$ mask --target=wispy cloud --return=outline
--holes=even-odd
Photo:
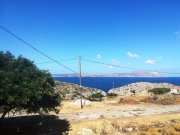
[[[120,62],[116,59],[112,59],[111,62],[112,65],[119,65]]]
[[[177,32],[174,32],[178,39],[179,38],[180,40],[180,31],[175,31]]]
[[[154,63],[158,62],[164,58],[162,56],[158,56],[158,57],[155,58],[157,59],[152,59],[150,58],[145,61],[146,64],[156,64]]]
[[[118,66],[120,62],[116,59],[112,59],[110,64],[113,65]],[[107,66],[111,69],[113,69],[115,67],[113,66]]]
[[[146,64],[154,64],[155,62],[155,60],[149,59],[147,61],[146,59]]]
[[[97,61],[98,60],[102,59],[102,55],[98,54],[96,56]]]
[[[135,58],[139,58],[139,55],[135,53],[129,52],[127,52],[128,57]]]

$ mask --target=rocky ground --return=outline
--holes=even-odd
[[[127,85],[117,88],[109,90],[108,94],[109,93],[115,93],[119,95],[120,96],[126,96],[133,95],[135,93],[136,95],[143,96],[147,96],[149,95],[148,90],[150,90],[154,88],[167,88],[171,89],[177,86],[167,83],[157,83],[141,82],[137,82],[139,83],[134,83]]]
[[[112,107],[114,105],[108,105],[111,106],[111,107],[107,107],[96,109],[89,109],[89,111],[85,111],[73,112],[66,113],[60,112],[59,116],[60,116],[61,119],[65,119],[72,122],[79,121],[96,120],[96,119],[105,118],[109,119],[110,118],[115,118],[132,117],[144,116],[161,114],[180,113],[180,105],[173,105],[169,106],[161,105],[154,105],[150,104],[152,105],[119,105],[119,107],[115,105],[115,107]]]
[[[161,134],[158,132],[162,132],[162,134],[175,134],[179,133],[180,129],[179,121],[173,125],[168,120],[180,120],[180,104],[172,105],[168,105],[146,104],[119,104],[115,103],[97,102],[92,102],[90,106],[85,106],[84,109],[80,109],[80,106],[76,106],[72,101],[66,101],[63,106],[61,112],[57,115],[61,120],[65,120],[70,121],[72,127],[68,135],[102,135],[106,134],[127,135],[132,134],[136,135],[140,135],[142,132],[142,135]]]
[[[87,97],[95,93],[102,93],[105,97],[106,93],[105,92],[99,89],[87,87],[81,87],[80,89],[80,86],[75,84],[63,82],[56,81],[56,83],[55,90],[61,94],[64,98],[65,99],[76,99],[80,97],[80,93],[82,88],[82,95],[85,97]]]

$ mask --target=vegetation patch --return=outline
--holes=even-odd
[[[117,135],[124,134],[131,135],[129,134],[138,135],[177,135],[179,134],[180,126],[180,119],[171,120],[164,123],[163,123],[156,121],[152,122],[149,124],[140,124],[136,122],[131,122],[124,124],[121,122],[120,122],[117,120],[112,121],[106,120],[103,119],[103,120],[95,124],[90,124],[86,129],[89,131],[91,131],[91,135]],[[82,134],[86,132],[81,132],[80,135],[84,135]]]
[[[137,104],[140,103],[136,100],[132,98],[120,98],[119,103],[126,104]]]
[[[170,92],[170,89],[168,88],[156,88],[149,90],[149,92],[154,94],[157,95],[168,94],[166,93]]]
[[[162,96],[158,96],[154,95],[156,96],[151,96],[142,98],[140,101],[141,102],[148,103],[159,104],[164,105],[179,104],[180,103],[180,99],[178,95],[170,95]]]
[[[35,64],[31,61],[21,56],[17,57],[18,58],[14,57],[10,52],[3,53],[5,52],[0,52],[0,110],[2,113],[1,117],[0,122],[5,118],[6,114],[12,111],[15,112],[20,112],[24,111],[27,113],[46,113],[50,111],[53,111],[57,113],[60,111],[57,107],[61,105],[61,96],[57,93],[55,92],[54,87],[54,81],[51,75],[48,71],[41,70],[37,68]]]
[[[0,134],[3,135],[67,135],[71,128],[71,126],[69,122],[65,120],[61,120],[56,116],[52,115],[44,116],[36,115],[32,115],[34,116],[24,116],[8,118],[5,118],[0,128]]]
[[[87,99],[91,101],[102,101],[104,96],[102,93],[98,92],[99,93],[95,93],[89,96]]]
[[[115,93],[107,93],[107,97],[111,98],[112,97],[117,97],[119,95]]]

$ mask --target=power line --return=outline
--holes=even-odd
[[[84,61],[85,61],[98,64],[109,66],[121,68],[125,69],[138,70],[148,72],[156,72],[166,74],[180,74],[180,73],[166,72],[157,71],[153,70],[145,70],[131,67],[122,66],[110,64],[96,61],[85,59],[81,59]]]
[[[68,59],[62,60],[58,60],[58,62],[70,61],[77,60],[77,58],[73,58],[75,59]],[[55,63],[52,61],[43,61],[45,62],[34,63],[37,64],[42,64]]]
[[[138,70],[140,69],[128,67],[124,66],[122,66],[111,64],[100,62],[86,59],[81,59],[84,61],[85,61],[98,64],[109,66],[121,68],[128,69],[134,69]]]
[[[23,43],[27,46],[31,48],[36,51],[42,55],[46,57],[52,61],[63,67],[72,72],[78,75],[80,74],[76,72],[64,65],[52,58],[46,54],[41,51],[37,49],[33,46],[28,43],[13,33],[7,29],[3,27],[0,25],[1,30],[2,29],[17,39]]]
[[[78,75],[80,74],[75,71],[62,64],[58,61],[57,61],[41,51],[37,49],[33,46],[28,43],[13,33],[7,29],[1,26],[0,27],[2,29],[17,39],[23,43],[27,46],[31,48],[39,53],[44,56],[51,60],[53,62],[49,62],[37,63],[38,64],[50,63],[54,62],[70,71]],[[110,66],[115,67],[126,69],[137,70],[149,72],[156,72],[168,74],[180,74],[180,73],[167,72],[163,72],[151,70],[144,70],[136,68],[129,67],[116,65],[104,63],[102,62],[95,61],[84,59],[81,60],[86,61],[98,64]],[[68,61],[73,60],[75,59],[70,59],[66,60],[61,60],[64,61]]]

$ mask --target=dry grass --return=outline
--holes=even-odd
[[[179,133],[180,133],[180,123],[169,123],[169,121],[173,119],[177,119],[180,120],[180,114],[163,114],[165,115],[160,115],[144,116],[124,118],[108,119],[103,116],[99,119],[98,120],[71,122],[71,127],[72,127],[69,135],[81,135],[80,131],[84,130],[88,130],[90,129],[94,135],[107,135],[132,134],[132,132],[128,132],[127,130],[133,130],[133,134],[142,135],[152,135],[166,134],[175,135]],[[91,105],[85,106],[83,110],[79,106],[75,105],[72,101],[63,101],[63,105],[61,108],[61,113],[70,113],[89,112],[108,110],[130,110],[142,105],[143,106],[149,107],[154,106],[153,104],[148,104],[151,102],[144,102],[143,104],[142,100],[147,98],[148,97],[140,96],[132,96],[130,97],[123,98],[124,101],[128,101],[129,102],[119,102],[123,100],[122,99],[121,97],[117,97],[109,99],[107,98],[102,102],[92,102]],[[158,95],[158,100],[167,100],[167,98],[177,104],[180,103],[180,99],[179,96],[167,95],[159,96]],[[154,126],[159,124],[159,125],[163,125],[162,127],[156,126],[158,127]],[[133,105],[130,101],[133,101]],[[134,104],[134,103],[134,102],[138,104]]]
[[[164,105],[179,104],[180,102],[180,96],[178,95],[161,95],[157,96],[145,97],[138,101],[141,102],[147,103],[158,104]]]
[[[137,96],[123,97],[125,98],[119,97],[109,98],[105,97],[103,102],[93,102],[89,105],[84,107],[83,111],[80,107],[80,105],[75,105],[73,101],[66,101],[66,100],[62,102],[61,111],[61,113],[74,113],[90,111],[95,111],[101,109],[116,109],[127,108],[131,108],[131,104],[132,105],[141,104],[149,104],[147,103],[154,104],[167,104],[165,103],[179,104],[180,102],[180,96],[178,95],[161,95],[156,97],[158,98],[156,99],[154,99],[154,97],[141,96]],[[121,106],[119,105],[120,103],[121,105]],[[125,105],[127,106],[122,106]],[[128,106],[129,104],[130,106]]]
[[[180,104],[180,95],[157,95],[153,96],[133,96],[121,98],[119,98],[119,103],[130,104],[146,103],[159,104],[165,105],[172,104]]]
[[[114,110],[121,109],[128,109],[126,110],[130,109],[135,108],[130,105],[120,105],[116,103],[110,103],[106,101],[100,102],[93,102],[89,105],[83,107],[85,108],[81,109],[80,106],[74,104],[73,101],[63,101],[61,108],[61,111],[59,112],[64,113],[72,113],[87,112],[87,111],[89,112],[99,110],[109,110],[116,109]]]
[[[81,106],[75,105],[73,101],[63,101],[61,109],[61,113],[71,113],[82,112],[86,112],[88,109],[88,111],[92,109],[96,109],[97,107],[97,109],[107,107],[105,103],[104,105],[102,102],[92,102],[91,105],[84,106],[84,108],[82,109],[79,107]]]
[[[109,119],[105,119],[105,118],[93,121],[76,122],[72,123],[71,122],[72,130],[71,132],[70,130],[70,135],[76,135],[82,128],[86,128],[92,130],[93,134],[96,135],[112,135],[110,134],[116,135],[125,134],[152,135],[157,135],[165,133],[163,134],[175,135],[179,133],[180,133],[180,114],[166,115],[168,114],[164,115],[146,116],[145,116],[133,118],[120,118],[115,120]],[[132,132],[128,132],[128,130],[132,130]]]

